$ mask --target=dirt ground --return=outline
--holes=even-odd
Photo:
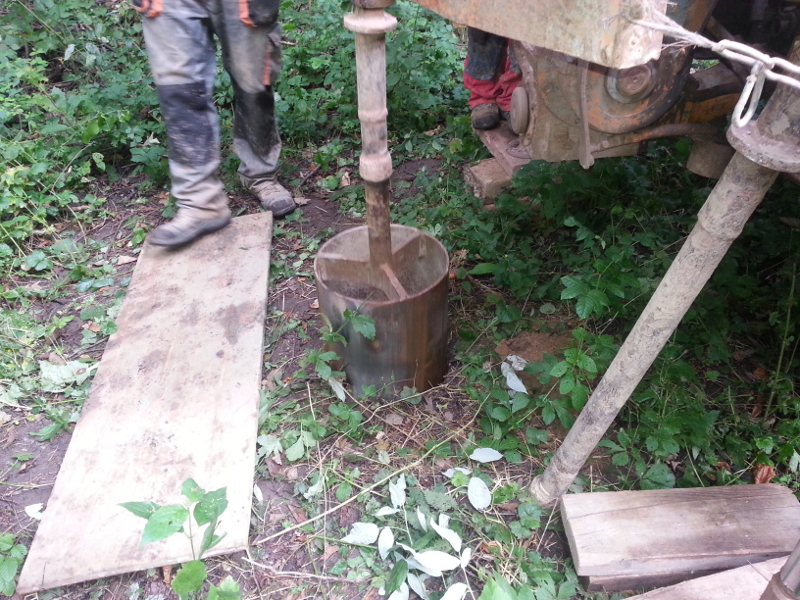
[[[295,489],[312,467],[309,463],[284,464],[279,459],[267,458],[255,476],[263,501],[254,503],[251,522],[251,547],[248,552],[207,560],[212,580],[217,581],[230,573],[241,585],[243,598],[298,600],[302,598],[375,599],[378,591],[365,582],[354,582],[329,570],[347,552],[328,537],[321,542],[308,527],[263,542],[259,541],[309,518]],[[39,522],[26,514],[26,507],[42,503],[44,510],[70,439],[69,432],[62,432],[49,442],[41,443],[31,435],[49,422],[41,415],[32,416],[27,412],[9,408],[3,411],[9,419],[0,430],[0,530],[16,533],[28,547]],[[446,380],[416,405],[365,406],[366,425],[380,423],[382,432],[364,444],[386,448],[405,447],[425,451],[425,440],[440,439],[477,417],[478,405],[459,392],[461,377],[452,359]],[[264,373],[264,386],[271,387],[278,381],[289,382],[305,352],[319,345],[320,320],[313,279],[304,275],[272,280],[269,296],[267,345],[264,360],[282,367]],[[153,194],[144,204],[134,202],[140,195],[134,183],[123,179],[100,190],[107,198],[105,219],[85,231],[76,231],[77,240],[91,238],[120,243],[112,246],[111,254],[129,256],[133,249],[122,243],[131,232],[124,226],[132,216],[140,215],[151,226],[160,221],[166,193]],[[276,221],[272,261],[299,249],[297,237],[285,233],[338,232],[364,221],[339,212],[339,205],[318,187],[311,176],[295,194],[304,197],[300,221]],[[168,586],[172,570],[159,568],[26,596],[39,599],[164,600],[177,597]],[[564,337],[530,331],[524,338],[501,343],[497,350],[501,357],[512,352],[530,360],[540,359],[543,352],[557,353],[568,342]],[[85,357],[100,360],[105,342],[78,351],[83,322],[76,318],[54,336],[67,353],[62,358],[52,354],[41,357],[53,361]],[[379,469],[351,441],[342,436],[320,445],[321,459],[341,457],[369,477]],[[432,485],[442,470],[454,465],[445,457],[422,463],[413,473],[423,483]],[[435,173],[438,161],[428,159],[408,162],[396,170],[395,178],[411,182],[421,167]],[[556,534],[548,533],[529,542],[544,554],[563,555],[564,543]],[[35,306],[42,320],[71,313],[69,298]],[[510,480],[529,481],[538,463],[508,464],[501,476]],[[361,517],[355,503],[329,515],[328,519],[344,529]],[[260,210],[256,201],[242,193],[233,193],[232,206],[237,214],[249,214]],[[117,269],[116,276],[130,274],[135,265],[133,261]],[[40,280],[6,282],[7,286],[31,284],[42,285]],[[550,442],[556,446],[563,432],[553,429]],[[280,329],[285,320],[297,320],[300,326]],[[30,453],[34,457],[20,464],[14,456]],[[336,505],[336,500],[327,499],[325,509]],[[354,548],[348,556],[358,556]]]

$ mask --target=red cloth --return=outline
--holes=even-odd
[[[464,71],[463,76],[464,85],[470,92],[469,107],[473,108],[481,104],[495,103],[502,111],[510,111],[511,95],[521,81],[522,76],[513,72],[510,66],[510,60],[506,52],[504,59],[504,68],[491,80],[479,80],[472,77]],[[469,57],[464,61],[466,66]]]

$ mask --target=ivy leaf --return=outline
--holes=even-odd
[[[385,590],[387,594],[392,593],[399,589],[405,580],[408,572],[408,564],[406,560],[399,559],[389,574],[386,581]]]
[[[161,506],[152,502],[128,502],[119,504],[119,505],[138,517],[149,519]]]
[[[338,399],[343,402],[346,401],[346,393],[343,386],[341,382],[333,378],[328,378],[327,381],[332,390]]]
[[[178,572],[172,582],[171,587],[179,596],[183,600],[188,600],[190,594],[197,592],[201,589],[207,577],[207,572],[204,563],[198,560],[194,560],[184,564]]]
[[[368,545],[373,543],[379,538],[379,529],[377,525],[372,523],[367,523],[357,522],[352,524],[350,532],[341,541],[345,543]]]
[[[388,507],[383,507],[377,511],[373,516],[380,517],[387,516],[399,513],[400,509]]]
[[[205,493],[194,509],[194,518],[198,525],[203,525],[216,520],[226,510],[228,503],[226,496],[227,487],[224,487],[214,491]]]
[[[527,393],[527,389],[520,379],[511,365],[504,361],[501,365],[501,371],[506,379],[506,384],[508,388],[516,392]]]
[[[460,567],[460,559],[442,551],[432,550],[414,554],[414,559],[421,565],[429,569],[442,572],[456,569]]]
[[[612,455],[612,464],[616,466],[625,466],[629,464],[630,459],[629,455],[625,452],[620,452]]]
[[[182,487],[182,493],[191,503],[198,502],[201,500],[206,492],[191,477],[183,482]]]
[[[469,458],[481,463],[489,463],[500,459],[504,456],[499,452],[492,448],[476,448],[471,454]]]
[[[390,496],[391,502],[394,508],[398,508],[404,506],[406,502],[406,486],[405,475],[401,474],[395,482],[390,481],[389,486]]]
[[[594,313],[599,315],[604,307],[609,306],[609,301],[607,295],[601,290],[594,289],[589,291],[577,300],[576,305],[576,312],[581,319],[586,319]]]
[[[468,498],[473,507],[477,510],[483,511],[491,505],[492,500],[492,496],[485,482],[477,477],[471,477],[468,487]]]
[[[210,586],[207,600],[240,600],[241,597],[239,584],[229,575],[220,583],[219,587],[217,587],[212,584]]]
[[[651,489],[656,489],[671,488],[675,487],[676,480],[674,475],[670,470],[666,464],[658,463],[649,468],[642,478],[641,483],[642,490]]]
[[[277,436],[261,434],[263,435],[258,436],[257,441],[259,447],[258,452],[258,457],[267,457],[279,455],[282,450],[282,446]]]
[[[440,513],[439,523],[436,523],[431,517],[430,522],[431,527],[444,539],[452,546],[456,553],[460,553],[461,549],[462,541],[457,532],[449,528],[449,516]]]
[[[428,531],[427,525],[426,518],[419,505],[416,509],[416,516],[420,526],[424,532]]]
[[[462,551],[460,559],[460,565],[462,569],[465,569],[469,562],[472,556],[472,550],[467,547]]]
[[[169,505],[158,508],[149,518],[145,526],[140,544],[141,546],[164,539],[179,531],[182,527],[189,515],[188,510],[182,506],[178,505]]]
[[[386,600],[408,600],[409,596],[409,588],[406,582],[402,582],[398,590],[394,591]]]
[[[488,580],[478,600],[516,600],[517,596],[510,584],[500,575],[496,575],[494,579]]]
[[[388,555],[389,550],[394,546],[394,535],[389,527],[384,527],[381,531],[378,538],[377,543],[379,554],[382,560],[385,560]]]
[[[351,324],[354,330],[370,340],[374,340],[376,333],[375,325],[373,319],[366,315],[362,315],[354,313],[348,309],[344,311],[344,316]]]
[[[413,591],[424,600],[428,600],[429,597],[425,589],[424,584],[422,578],[414,573],[408,572],[406,580],[408,584],[412,591]]]
[[[291,462],[296,461],[302,459],[305,453],[305,445],[302,437],[299,437],[295,443],[286,450],[286,458]]]
[[[215,535],[216,526],[218,521],[214,520],[208,526],[204,532],[198,557],[202,557],[206,551],[216,546],[225,536],[225,534],[221,535]]]
[[[565,287],[561,294],[561,299],[563,300],[576,298],[584,296],[589,291],[589,287],[582,279],[572,276],[566,276],[561,278],[561,282]]]
[[[468,590],[467,584],[461,582],[457,582],[450,586],[440,600],[461,600],[465,597]]]
[[[495,273],[497,269],[497,265],[493,263],[478,263],[470,272],[471,275],[482,275],[491,274]]]

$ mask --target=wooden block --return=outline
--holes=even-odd
[[[484,200],[485,204],[498,196],[511,182],[511,178],[502,167],[496,159],[492,158],[481,161],[475,165],[467,165],[464,169],[464,176],[466,181],[473,189],[475,196]]]
[[[709,573],[788,555],[800,539],[800,503],[788,488],[774,484],[723,487],[578,494],[564,496],[561,501],[562,518],[578,575],[587,579],[590,590],[617,591],[623,589],[639,589],[668,584]]]
[[[523,145],[520,137],[514,135],[508,127],[508,123],[504,121],[495,129],[476,132],[485,145],[508,175],[511,176],[520,168],[532,161]]]
[[[781,569],[787,558],[784,557],[721,572],[632,597],[627,600],[759,600],[773,575]]]
[[[118,503],[145,500],[167,505],[181,502],[181,483],[190,476],[209,491],[226,486],[229,504],[217,530],[228,534],[212,553],[218,554],[246,549],[249,531],[272,223],[271,212],[234,219],[231,225],[184,248],[172,250],[145,245],[117,321],[118,330],[108,343],[20,577],[18,588],[20,594],[192,559],[187,539],[182,534],[140,548],[139,544],[145,522],[120,507]]]

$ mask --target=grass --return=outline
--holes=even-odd
[[[312,258],[333,225],[316,230],[305,207],[276,228],[271,273],[275,300],[269,310],[256,477],[276,494],[254,499],[252,553],[247,559],[213,562],[211,581],[231,572],[248,583],[270,573],[271,583],[243,586],[246,595],[267,597],[277,589],[319,596],[403,585],[402,564],[431,549],[471,559],[425,583],[434,594],[458,584],[469,584],[475,598],[584,598],[561,537],[559,518],[532,505],[525,484],[542,469],[601,377],[687,235],[712,184],[685,171],[688,143],[652,143],[642,156],[598,161],[590,172],[574,164],[529,164],[489,211],[465,189],[459,168],[486,153],[469,127],[460,75],[464,46],[448,24],[408,1],[392,7],[401,25],[388,39],[390,143],[395,163],[430,158],[430,169],[393,183],[393,220],[432,233],[446,245],[452,259],[450,369],[443,384],[422,394],[410,389],[387,404],[353,396],[323,348],[323,323],[303,316],[313,299]],[[60,18],[52,18],[51,0],[13,1],[0,12],[0,179],[0,267],[4,276],[0,320],[0,405],[13,422],[38,419],[34,433],[43,451],[76,422],[148,228],[171,209],[165,186],[164,131],[140,40],[138,16],[124,4],[65,0]],[[571,491],[751,484],[759,467],[774,469],[772,480],[800,493],[800,403],[797,396],[798,296],[796,283],[800,217],[796,185],[782,180],[775,185],[616,421]],[[284,2],[285,69],[277,89],[286,151],[283,179],[345,219],[362,219],[366,208],[356,169],[358,148],[352,35],[341,28],[341,3],[323,0],[313,6]],[[565,335],[569,347],[528,363],[519,374],[528,392],[512,391],[500,365],[497,344],[530,332]],[[375,541],[346,543],[354,520],[387,529],[413,552],[395,544],[383,558]],[[9,531],[0,552],[17,560],[31,539],[28,531]],[[469,492],[473,477],[488,487],[492,501],[487,510],[476,509]],[[231,95],[223,76],[216,93],[223,124],[231,124]],[[463,542],[460,551],[429,525],[441,515]],[[504,458],[484,465],[470,458],[476,448],[495,448]],[[296,559],[268,566],[278,540]],[[16,473],[31,459],[18,452],[1,471]],[[226,161],[223,175],[231,181],[236,162]],[[303,301],[295,307],[280,302],[283,296]],[[375,517],[383,507],[398,511]],[[242,200],[236,211],[253,210]]]

